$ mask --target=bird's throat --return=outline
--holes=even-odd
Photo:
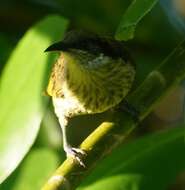
[[[65,82],[65,86],[67,85],[72,91],[75,89],[79,88],[86,84],[89,79],[87,70],[79,63],[80,59],[73,54],[66,52],[62,52],[60,56],[57,60],[54,66],[52,71],[47,89],[48,96],[49,95],[55,97],[63,97],[62,89]]]

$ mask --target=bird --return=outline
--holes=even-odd
[[[44,52],[59,52],[59,56],[53,66],[46,91],[49,96],[51,96],[55,113],[58,118],[60,126],[62,130],[63,140],[63,148],[66,153],[66,156],[74,158],[81,166],[85,167],[81,157],[86,154],[85,151],[79,148],[72,147],[69,142],[67,137],[66,130],[70,118],[80,115],[102,113],[118,105],[127,95],[132,87],[135,77],[136,69],[135,64],[123,42],[114,39],[110,37],[106,37],[80,30],[74,30],[67,32],[63,40],[50,45]]]

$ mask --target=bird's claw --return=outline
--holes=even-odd
[[[85,165],[82,160],[82,157],[86,155],[86,153],[82,150],[78,148],[68,147],[64,149],[66,150],[65,151],[67,155],[67,157],[71,157],[75,159],[81,166],[85,168]]]

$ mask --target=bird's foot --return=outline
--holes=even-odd
[[[71,157],[75,159],[81,166],[85,168],[85,165],[82,160],[82,157],[86,155],[86,153],[84,151],[79,148],[76,148],[68,146],[64,148],[64,150],[66,153],[67,157]]]

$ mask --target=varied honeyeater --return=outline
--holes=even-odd
[[[88,33],[81,31],[72,31],[67,33],[63,40],[48,47],[45,51],[59,51],[60,55],[53,67],[47,88],[47,92],[52,98],[55,112],[59,120],[63,135],[63,147],[68,157],[71,156],[79,162],[83,167],[84,165],[80,158],[85,152],[78,148],[71,147],[67,140],[66,129],[69,118],[82,114],[94,114],[103,112],[118,105],[125,97],[131,88],[135,77],[135,66],[130,56],[123,43],[110,38],[101,37],[97,35]]]

